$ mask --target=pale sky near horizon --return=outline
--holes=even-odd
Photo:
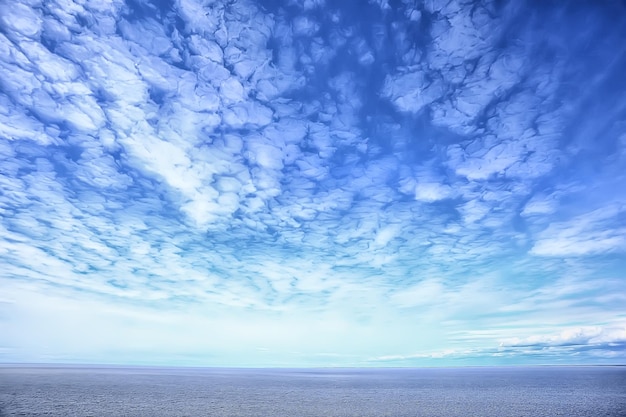
[[[0,362],[31,362],[231,366],[391,366],[626,363],[626,4],[622,1],[539,1],[235,0],[0,0]]]

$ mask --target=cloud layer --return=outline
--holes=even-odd
[[[253,365],[368,364],[371,358],[424,358],[436,352],[469,351],[486,358],[504,348],[515,362],[531,356],[530,347],[558,349],[565,359],[580,362],[610,358],[626,325],[626,193],[626,109],[623,105],[626,25],[618,17],[626,11],[619,2],[549,5],[538,2],[354,2],[194,1],[24,1],[0,8],[0,190],[0,360],[130,362]],[[567,349],[570,328],[583,328],[575,355]]]

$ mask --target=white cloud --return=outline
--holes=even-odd
[[[626,343],[626,326],[616,327],[604,327],[596,326],[594,327],[581,327],[564,329],[560,333],[554,334],[548,334],[534,335],[522,338],[512,338],[503,340],[500,345],[504,347],[546,346],[592,345],[619,343]]]
[[[424,72],[419,71],[391,76],[387,76],[381,94],[384,97],[389,99],[400,111],[416,113],[427,105],[440,98],[444,94],[443,87],[438,80],[428,80]]]
[[[531,254],[542,256],[578,256],[602,253],[619,252],[626,250],[626,229],[619,227],[607,227],[608,225],[619,224],[618,217],[623,211],[623,207],[614,205],[578,216],[568,221],[551,223],[546,229],[539,233],[537,240],[531,250]]]
[[[531,200],[527,202],[520,214],[525,217],[529,216],[538,215],[548,215],[554,213],[557,209],[558,204],[555,196],[547,196],[537,195],[539,196],[534,196]]]
[[[10,7],[4,7],[0,15],[0,22],[12,32],[30,38],[35,38],[41,30],[42,20],[36,9],[27,6],[27,5],[21,3],[17,3]]]
[[[448,198],[453,194],[452,190],[450,186],[436,183],[421,183],[421,182],[415,185],[415,196],[416,200],[427,202],[432,202]]]
[[[427,2],[419,12],[409,4],[394,12],[386,1],[368,5],[368,14],[341,4],[328,10],[323,1],[292,2],[287,8],[245,1],[225,3],[177,0],[171,8],[117,2],[19,1],[0,12],[0,102],[0,279],[11,317],[0,321],[16,345],[35,353],[45,340],[52,343],[51,355],[61,355],[77,334],[94,338],[76,346],[81,355],[118,346],[110,336],[117,328],[136,351],[162,345],[165,353],[188,354],[194,347],[218,356],[246,346],[266,346],[281,353],[298,348],[313,356],[326,352],[359,359],[416,351],[415,358],[446,358],[474,354],[492,355],[488,344],[514,335],[523,339],[534,321],[546,324],[541,333],[550,334],[568,321],[598,326],[621,314],[620,255],[625,247],[619,159],[611,154],[612,130],[596,124],[584,132],[606,132],[606,138],[569,146],[561,132],[577,130],[577,103],[561,90],[568,67],[567,85],[581,85],[593,72],[568,49],[556,46],[567,37],[551,31],[555,60],[546,62],[526,24],[507,26],[512,35],[502,39],[502,20],[525,17],[509,6],[492,10],[450,2]],[[592,184],[609,177],[616,189],[606,194]],[[59,327],[38,337],[47,317],[57,319]],[[606,115],[606,126],[620,126],[616,109]],[[604,254],[603,264],[579,255]],[[597,49],[598,63],[614,57]],[[227,342],[219,349],[207,333]],[[580,149],[593,149],[585,162]],[[458,348],[469,339],[477,346]],[[612,338],[608,329],[597,341]],[[567,184],[579,184],[575,195]]]
[[[440,280],[434,279],[427,279],[407,288],[392,294],[392,301],[401,307],[413,307],[421,305],[426,305],[439,302],[443,297],[446,290]]]

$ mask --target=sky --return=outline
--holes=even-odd
[[[622,1],[249,0],[0,0],[0,362],[272,367],[347,366],[363,367],[551,364],[626,364],[626,4]]]

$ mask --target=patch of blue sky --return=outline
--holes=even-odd
[[[626,193],[626,109],[624,105],[626,51],[621,41],[626,33],[621,2],[580,2],[564,5],[535,2],[408,2],[248,1],[224,2],[120,0],[102,3],[23,0],[0,10],[0,345],[0,361],[116,362],[231,366],[388,365],[522,363],[623,363],[626,338]]]

